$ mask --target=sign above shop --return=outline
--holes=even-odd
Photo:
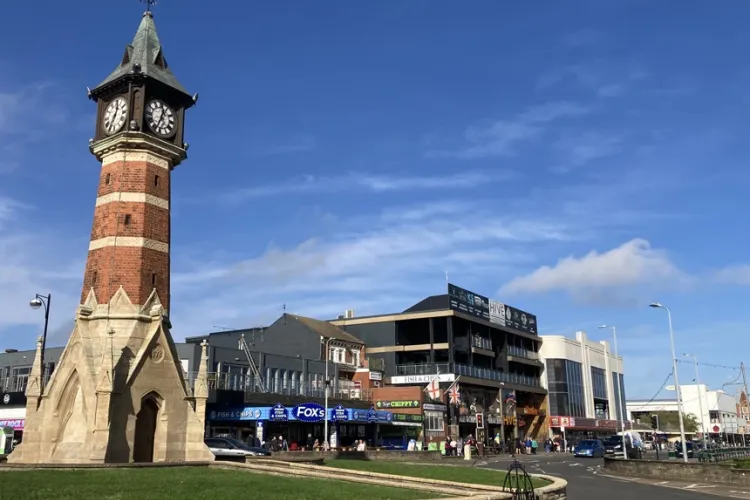
[[[416,400],[399,400],[397,401],[377,401],[374,405],[378,408],[420,408],[420,401]]]
[[[0,429],[5,428],[11,428],[14,430],[24,430],[25,419],[14,419],[12,420],[0,420]]]
[[[342,405],[338,405],[332,410],[331,420],[338,422],[345,421],[349,420],[349,416],[346,409]]]
[[[303,422],[309,422],[311,423],[325,420],[325,408],[317,403],[304,403],[306,404],[301,404],[294,407],[293,413],[296,419]]]
[[[439,382],[452,382],[456,379],[454,374],[442,374],[436,375],[417,375],[395,376],[389,377],[390,384],[396,385],[419,384],[428,383],[437,378]]]
[[[395,413],[393,415],[393,422],[424,422],[424,415],[407,414],[403,414]]]
[[[477,317],[488,321],[490,320],[489,303],[489,299],[481,295],[469,291],[449,283],[448,290],[450,309]]]
[[[269,416],[269,420],[274,421],[288,421],[288,412],[285,406],[279,404],[274,405],[272,408]]]
[[[447,406],[443,404],[426,403],[423,405],[423,409],[429,411],[447,411]]]

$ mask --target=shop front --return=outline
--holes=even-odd
[[[321,447],[324,440],[324,432],[326,416],[325,408],[317,403],[304,403],[289,407],[279,404],[271,406],[250,406],[208,411],[208,420],[209,436],[227,436],[246,441],[251,434],[262,442],[281,436],[286,439],[291,450],[305,448],[308,444],[308,436],[312,436],[313,441],[317,440]],[[386,411],[378,411],[373,407],[369,409],[354,409],[339,405],[329,408],[327,416],[331,448],[351,447],[357,440],[364,440],[370,445],[379,444],[379,429],[380,425],[389,426],[393,421],[393,413]]]
[[[550,427],[552,432],[553,438],[564,439],[573,444],[585,439],[598,438],[602,438],[616,434],[622,430],[621,423],[615,420],[594,419],[581,417],[557,416],[552,416],[550,419]],[[630,430],[631,426],[629,422],[625,422],[625,429]]]
[[[0,394],[0,430],[9,438],[3,439],[8,443],[20,443],[22,439],[26,414],[26,399],[25,394],[18,392]]]

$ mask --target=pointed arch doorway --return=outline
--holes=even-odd
[[[153,462],[155,438],[161,399],[157,394],[152,392],[143,397],[141,402],[140,409],[136,417],[133,457],[133,462]]]

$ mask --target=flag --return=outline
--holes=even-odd
[[[449,390],[449,400],[451,404],[456,405],[460,404],[460,400],[461,400],[459,384],[456,381]]]
[[[437,375],[427,386],[425,389],[432,400],[440,400],[440,395],[439,378]]]

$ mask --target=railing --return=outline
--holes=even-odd
[[[424,363],[420,364],[405,364],[397,365],[397,375],[431,375],[439,373],[452,373],[449,363],[435,363],[433,364]]]
[[[698,453],[698,458],[699,462],[710,462],[714,463],[723,462],[731,460],[742,460],[750,458],[750,447],[738,447],[736,448],[717,448],[702,450]]]
[[[266,387],[265,393],[293,396],[302,396],[316,398],[325,398],[325,390],[323,381],[304,381],[288,379],[271,378],[265,379]],[[217,373],[213,372],[207,374],[209,389],[220,390],[241,391],[247,393],[257,393],[261,392],[253,376],[236,373]],[[370,390],[363,390],[350,381],[339,380],[337,386],[333,388],[333,381],[329,394],[329,398],[343,400],[362,400],[369,401],[373,398]],[[194,388],[197,372],[190,372],[187,376],[189,387]]]
[[[478,335],[471,335],[471,346],[473,347],[487,350],[492,351],[492,340],[482,337]]]
[[[437,363],[435,364],[402,364],[397,366],[397,375],[431,375],[439,373],[453,373],[459,375],[520,385],[539,387],[540,383],[538,378],[519,374],[502,372],[495,370],[470,366],[456,363],[453,370],[449,363]]]
[[[539,353],[522,348],[514,346],[508,346],[507,354],[511,356],[519,357],[531,360],[539,360]]]

